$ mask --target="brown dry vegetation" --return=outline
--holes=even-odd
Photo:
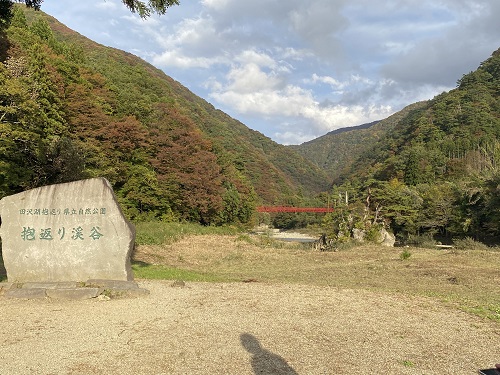
[[[204,235],[187,237],[170,245],[156,246],[138,246],[135,256],[136,264],[161,270],[161,265],[212,275],[224,282],[200,282],[174,283],[170,280],[136,280],[151,294],[139,299],[86,300],[81,301],[0,299],[2,310],[0,317],[0,374],[135,374],[196,374],[260,374],[313,375],[358,373],[438,375],[445,374],[475,374],[479,368],[490,368],[500,361],[499,277],[498,272],[500,251],[463,251],[408,249],[413,253],[406,261],[400,258],[401,249],[365,246],[337,252],[321,253],[300,245],[273,241],[266,237]]]
[[[218,275],[224,280],[253,281],[272,283],[293,283],[354,289],[363,289],[375,291],[432,297],[456,307],[500,322],[500,252],[492,250],[450,250],[406,248],[411,254],[410,259],[402,260],[400,256],[403,249],[372,246],[363,246],[336,252],[315,252],[305,244],[289,243],[272,240],[266,237],[202,235],[187,237],[171,245],[153,246],[138,246],[134,256],[135,260],[150,264],[167,265],[182,269]]]

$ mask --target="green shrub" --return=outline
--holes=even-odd
[[[437,243],[432,236],[433,235],[426,234],[422,235],[409,235],[405,243],[411,246],[422,248],[435,248],[435,247]]]
[[[383,226],[379,224],[374,224],[366,231],[365,240],[369,242],[376,243],[380,243],[381,241],[381,230]]]
[[[477,241],[470,237],[466,237],[462,239],[453,239],[454,247],[459,250],[485,250],[489,249],[488,246],[478,241]]]
[[[412,254],[408,249],[404,249],[400,254],[400,259],[402,260],[406,260],[410,258]]]
[[[229,281],[221,277],[211,274],[194,271],[180,269],[164,265],[153,265],[141,262],[133,262],[132,267],[134,277],[139,279],[168,280],[198,281],[210,282],[225,281]]]

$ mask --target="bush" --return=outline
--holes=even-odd
[[[406,260],[410,258],[412,254],[408,249],[404,249],[400,254],[400,259],[402,260]]]
[[[454,247],[459,250],[485,250],[489,249],[488,246],[478,241],[477,241],[470,237],[466,237],[462,239],[453,239]]]
[[[432,235],[426,234],[422,235],[409,235],[405,243],[408,245],[421,248],[435,248],[436,244],[437,244]]]

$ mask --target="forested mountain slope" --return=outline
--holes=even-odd
[[[363,153],[344,176],[345,179],[354,176],[371,176],[377,179],[386,180],[397,178],[409,185],[424,183],[434,183],[438,181],[454,181],[473,176],[480,172],[494,170],[498,161],[498,145],[500,138],[500,50],[496,50],[489,59],[482,63],[476,71],[466,74],[458,81],[456,89],[440,94],[422,106],[413,108],[400,119],[393,128],[377,141],[375,145]]]
[[[322,165],[336,178],[332,197],[340,209],[333,215],[332,222],[338,233],[348,233],[348,229],[368,228],[374,225],[390,226],[393,231],[402,236],[416,235],[424,233],[452,236],[470,236],[476,238],[500,236],[500,50],[497,50],[473,72],[466,74],[459,80],[455,89],[441,94],[427,102],[417,103],[367,129],[332,135],[327,144],[317,141],[319,147],[330,147],[329,153],[341,153],[334,158],[344,167],[340,168],[326,162]],[[299,148],[311,147],[311,143],[298,148],[307,157],[307,153]],[[310,158],[317,162],[322,159],[315,157]]]
[[[371,135],[367,135],[368,129],[378,122],[373,122],[348,128],[342,128],[328,133],[322,136],[299,145],[291,145],[289,147],[308,159],[327,172],[327,173],[332,180],[336,178],[340,172],[359,154],[358,149],[372,139]]]
[[[394,128],[398,121],[402,119],[407,113],[413,109],[423,106],[423,102],[410,105],[402,110],[384,120],[347,128],[343,128],[330,132],[325,135],[300,145],[288,146],[306,158],[314,163],[326,172],[331,181],[336,181],[351,168],[352,163],[356,161],[363,152],[370,149],[382,138]]]
[[[162,72],[134,55],[100,45],[74,32],[44,13],[16,6],[10,26],[1,31],[0,48],[0,197],[37,186],[102,175],[110,180],[128,215],[137,220],[155,218],[192,220],[207,224],[225,223],[248,220],[255,204],[295,201],[328,188],[327,177],[322,170],[293,151],[252,130],[214,107]]]

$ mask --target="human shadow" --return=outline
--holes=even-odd
[[[262,347],[257,338],[250,334],[245,333],[240,335],[241,344],[252,356],[251,362],[252,368],[255,374],[266,375],[266,374],[273,375],[299,375],[282,357],[267,350]]]

